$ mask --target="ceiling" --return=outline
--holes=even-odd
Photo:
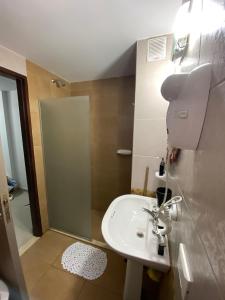
[[[69,0],[0,0],[0,44],[23,55],[34,62],[69,81],[80,81],[122,76],[132,74],[135,67],[135,42],[139,39],[155,35],[172,32],[172,26],[175,15],[181,3],[181,0]]]

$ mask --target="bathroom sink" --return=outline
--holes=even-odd
[[[129,194],[130,195],[124,195],[117,198],[111,203],[104,216],[102,223],[102,234],[107,244],[114,250],[131,261],[135,261],[141,264],[163,272],[167,272],[170,266],[170,262],[168,248],[168,243],[165,248],[163,256],[158,255],[158,239],[152,232],[152,224],[150,215],[143,211],[143,207],[150,209],[157,203],[155,198],[151,198],[142,196]]]

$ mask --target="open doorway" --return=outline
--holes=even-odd
[[[10,201],[11,213],[14,225],[18,248],[21,252],[34,240],[34,236],[40,236],[42,233],[39,207],[36,180],[30,122],[29,111],[29,107],[27,95],[27,86],[26,77],[22,76],[18,74],[4,69],[0,69],[0,134],[2,145],[5,170],[7,177],[9,197]]]

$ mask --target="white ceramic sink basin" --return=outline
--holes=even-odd
[[[150,209],[156,204],[156,199],[137,195],[124,195],[117,198],[112,202],[105,214],[102,223],[102,233],[105,240],[108,245],[117,252],[131,260],[138,261],[143,265],[150,266],[155,269],[164,272],[168,271],[170,264],[168,245],[165,247],[164,256],[158,255],[158,239],[152,232],[152,224],[150,215],[143,211],[143,207]]]

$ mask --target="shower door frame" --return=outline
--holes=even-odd
[[[33,230],[33,234],[36,236],[40,236],[43,234],[42,229],[40,211],[38,194],[37,183],[34,154],[33,142],[31,124],[29,103],[28,88],[27,77],[23,75],[7,69],[3,67],[0,67],[0,75],[11,79],[16,80],[18,99],[21,127],[23,144],[25,164],[26,170],[28,189],[29,198],[30,202],[30,207]]]

